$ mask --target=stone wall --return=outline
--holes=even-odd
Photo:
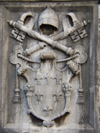
[[[100,72],[99,68],[100,62],[99,48],[98,27],[98,0],[81,1],[67,0],[63,2],[59,1],[48,1],[50,2],[42,1],[26,1],[28,0],[20,1],[8,2],[4,0],[0,2],[0,73],[0,126],[1,132],[14,133],[52,133],[84,133],[99,133],[100,101],[99,91],[100,81]]]

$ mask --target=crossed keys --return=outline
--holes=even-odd
[[[58,49],[64,52],[69,55],[73,55],[74,53],[74,51],[71,47],[67,47],[58,42],[57,41],[57,40],[61,40],[68,37],[68,35],[70,35],[74,42],[75,42],[87,36],[87,34],[84,28],[84,25],[85,27],[87,25],[86,21],[84,21],[80,23],[76,17],[74,13],[69,13],[66,15],[72,17],[73,25],[73,27],[68,29],[66,32],[66,22],[65,24],[66,19],[65,18],[62,20],[63,30],[62,32],[50,37],[46,36],[42,34],[42,35],[39,33],[31,29],[34,27],[34,22],[33,25],[31,20],[28,22],[28,26],[26,25],[24,25],[25,18],[30,15],[31,15],[31,19],[32,19],[35,17],[32,15],[33,14],[29,12],[27,13],[22,14],[21,19],[16,22],[12,20],[8,21],[9,24],[13,27],[14,27],[14,28],[11,33],[11,37],[12,37],[18,40],[19,41],[23,42],[24,39],[26,34],[31,37],[35,39],[37,39],[44,42],[45,43],[39,43],[39,45],[37,45],[25,50],[24,53],[27,55],[29,55],[38,50],[45,47],[45,45],[49,45],[53,48],[54,48]],[[32,26],[29,26],[30,25]]]

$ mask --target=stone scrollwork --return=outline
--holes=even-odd
[[[37,41],[37,44],[30,47],[26,47],[25,51],[22,46],[20,44],[14,47],[13,51],[10,55],[9,59],[11,63],[17,66],[16,73],[17,73],[16,78],[17,78],[16,83],[16,88],[18,88],[18,75],[23,75],[27,80],[27,82],[25,86],[25,92],[28,105],[28,113],[30,113],[39,119],[43,120],[43,125],[47,127],[52,127],[54,124],[54,120],[62,116],[66,113],[70,113],[69,109],[70,105],[71,98],[72,92],[72,86],[70,82],[73,76],[79,75],[79,82],[78,97],[79,103],[83,102],[83,96],[82,79],[81,72],[82,74],[81,66],[85,63],[87,59],[87,55],[84,47],[80,45],[76,45],[75,48],[69,47],[64,45],[63,43],[63,39],[67,39],[68,36],[71,36],[73,42],[79,41],[78,37],[82,39],[87,36],[87,34],[84,27],[85,26],[87,25],[86,21],[82,22],[79,22],[79,21],[74,13],[70,12],[66,15],[63,16],[63,19],[61,25],[60,23],[59,16],[52,8],[48,7],[39,15],[38,19],[34,21],[35,17],[32,12],[23,13],[19,20],[16,22],[12,20],[11,20],[7,23],[14,28],[11,33],[11,37],[12,37],[21,42],[23,42],[23,41],[27,35]],[[73,26],[72,28],[71,26],[66,28],[66,22],[69,19],[65,19],[69,16],[72,18]],[[19,97],[20,91],[20,89],[15,89],[15,97],[17,97],[17,100],[14,100],[17,102]],[[34,22],[37,21],[38,23],[38,29],[39,31],[34,30]],[[34,65],[34,64],[38,64],[39,68],[34,70],[33,66],[28,65],[30,64],[30,63]],[[64,68],[58,68],[59,63],[60,64],[64,64]],[[63,31],[59,32],[59,27],[63,25]],[[31,17],[30,22],[29,20],[26,24],[26,20],[28,16]],[[33,55],[37,52],[37,57]],[[59,60],[59,56],[57,56],[61,54],[61,58]],[[78,33],[77,37],[76,33]]]

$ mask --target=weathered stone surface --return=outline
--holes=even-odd
[[[98,34],[98,6],[97,1],[87,2],[32,2],[34,3],[28,2],[7,2],[1,3],[0,8],[0,34],[1,32],[0,41],[0,61],[1,65],[0,72],[0,119],[1,129],[7,132],[16,132],[21,133],[25,132],[34,133],[38,132],[43,133],[47,133],[51,132],[56,133],[76,133],[83,132],[90,133],[88,132],[99,133],[98,95],[97,97],[98,91],[99,83],[97,83],[97,75],[99,67],[98,40],[97,38]]]
[[[99,2],[99,0],[64,0],[67,2]],[[29,0],[30,1],[35,2],[33,1],[39,2],[43,2],[44,1],[44,2],[48,0]],[[21,2],[25,2],[26,1],[27,3],[27,0],[18,0],[20,1],[16,0],[14,1]],[[6,0],[0,0],[2,2],[9,2]],[[56,1],[60,1],[61,3],[61,0],[53,0],[50,2],[54,1],[52,2]],[[8,0],[11,1],[13,0]]]

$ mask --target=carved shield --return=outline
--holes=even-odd
[[[40,54],[41,65],[39,69],[37,70],[36,71],[29,67],[23,74],[26,78],[27,78],[28,82],[25,87],[25,89],[29,110],[28,112],[31,113],[36,116],[36,117],[45,121],[50,121],[63,115],[67,112],[69,112],[68,110],[70,99],[69,92],[68,92],[70,89],[69,81],[73,75],[71,71],[66,67],[65,68],[61,70],[56,68],[56,58],[55,53],[51,52],[44,52]],[[24,66],[20,66],[22,67],[18,70],[19,74]],[[64,86],[65,88],[67,90],[64,90]]]

